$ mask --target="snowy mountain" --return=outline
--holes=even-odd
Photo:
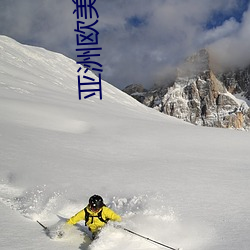
[[[154,108],[164,113],[181,119],[194,124],[213,127],[244,129],[248,130],[250,126],[250,109],[248,105],[250,101],[248,100],[250,87],[249,68],[243,70],[227,71],[223,73],[214,71],[209,52],[204,49],[188,58],[177,70],[177,76],[174,82],[171,86],[157,86],[148,91],[141,91],[137,89],[133,92],[133,85],[124,89],[125,92],[131,95],[136,99],[146,105]]]
[[[158,245],[114,227],[110,224],[103,229],[98,239],[92,243],[85,235],[86,229],[83,222],[67,231],[62,239],[49,239],[35,220],[38,220],[53,229],[57,223],[64,223],[58,216],[69,218],[85,206],[90,196],[95,193],[102,195],[106,204],[123,217],[122,226],[174,248],[180,247],[186,250],[233,250],[237,249],[248,250],[250,245],[249,232],[250,204],[249,197],[250,193],[249,148],[250,134],[241,131],[216,129],[194,126],[146,107],[103,80],[103,101],[98,96],[79,101],[77,87],[77,71],[78,67],[74,61],[59,54],[40,48],[23,45],[5,36],[0,36],[0,199],[1,225],[0,248],[6,250],[21,249],[54,249],[111,250],[164,249]],[[90,71],[89,76],[95,77]]]

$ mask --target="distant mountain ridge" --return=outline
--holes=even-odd
[[[197,125],[216,127],[242,129],[249,129],[250,125],[250,110],[247,103],[250,103],[250,66],[243,69],[237,69],[221,72],[217,72],[213,68],[208,50],[204,49],[187,58],[185,61],[177,70],[176,78],[171,85],[154,86],[151,90],[145,90],[141,85],[131,85],[126,87],[123,91],[127,93],[145,105],[156,109],[164,113]]]

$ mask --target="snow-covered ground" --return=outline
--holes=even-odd
[[[145,107],[111,85],[103,81],[103,101],[98,96],[79,101],[77,90],[77,66],[75,62],[61,55],[39,48],[24,46],[4,36],[0,36],[0,200],[1,223],[0,249],[27,249],[138,250],[164,249],[165,248],[110,225],[101,232],[99,239],[91,244],[88,238],[83,235],[84,227],[75,226],[68,230],[62,239],[50,239],[36,222],[37,219],[52,228],[60,220],[58,215],[67,218],[75,214],[87,204],[89,196],[96,193],[102,195],[107,205],[123,217],[122,226],[157,241],[175,248],[180,247],[186,250],[250,250],[250,159],[249,152],[250,136],[249,132],[201,127],[194,126]]]

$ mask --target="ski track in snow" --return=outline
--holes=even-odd
[[[44,129],[61,132],[71,133],[75,134],[84,133],[91,129],[90,125],[86,122],[70,118],[70,112],[68,118],[65,114],[61,114],[60,109],[52,108],[48,105],[39,105],[33,104],[32,107],[29,103],[21,102],[13,102],[6,101],[1,104],[0,111],[9,109],[9,113],[5,115],[2,119],[4,121],[14,121],[18,124],[24,125],[30,127]],[[22,109],[22,113],[19,112],[20,108]]]

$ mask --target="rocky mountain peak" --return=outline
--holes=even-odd
[[[235,71],[217,74],[212,69],[209,51],[204,48],[193,55],[187,58],[177,69],[177,77],[171,86],[154,87],[148,91],[142,91],[139,96],[134,93],[130,93],[134,98],[148,106],[156,109],[168,115],[174,116],[197,125],[216,127],[243,129],[248,129],[250,126],[250,111],[249,107],[245,101],[237,98],[232,94],[239,93],[244,93],[246,97],[249,92],[250,81],[249,72],[250,68],[235,72]]]
[[[202,49],[190,57],[189,57],[178,67],[177,72],[177,77],[193,77],[197,75],[201,75],[206,73],[206,72],[210,70],[210,65],[209,54],[207,50],[206,49]]]

